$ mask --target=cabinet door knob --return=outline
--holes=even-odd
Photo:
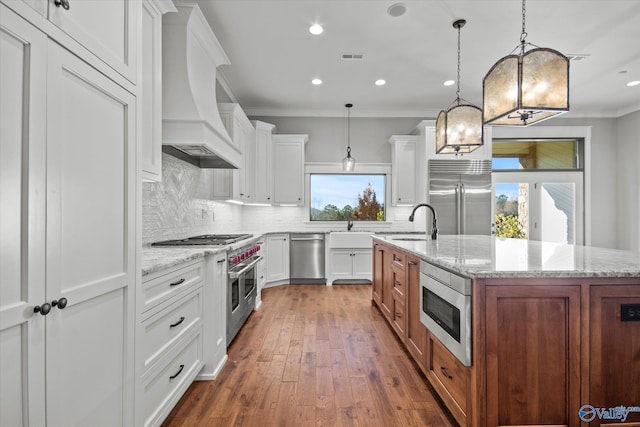
[[[40,306],[35,306],[33,310],[35,314],[36,313],[39,313],[44,316],[46,316],[51,310],[51,304],[47,303],[45,303]]]
[[[54,5],[57,7],[61,7],[66,10],[69,10],[70,8],[70,4],[68,0],[54,0]]]
[[[61,310],[65,308],[67,306],[68,302],[69,301],[65,298],[63,297],[58,300],[53,300],[50,304],[54,307],[56,307]]]

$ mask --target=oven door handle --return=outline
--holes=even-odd
[[[254,267],[257,263],[263,259],[263,257],[262,256],[258,256],[254,261],[247,265],[239,271],[230,271],[228,274],[230,279],[236,279],[250,269]]]

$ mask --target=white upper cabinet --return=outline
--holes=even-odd
[[[142,178],[146,181],[161,181],[162,175],[162,41],[162,14],[169,12],[176,12],[176,8],[170,0],[144,0],[142,4],[140,40],[139,93],[138,110],[141,151]]]
[[[272,177],[271,173],[272,169],[272,158],[271,154],[272,146],[272,135],[275,130],[275,125],[270,124],[258,121],[253,121],[256,131],[255,159],[254,172],[255,196],[251,202],[260,203],[264,203],[271,204],[273,195],[272,192]]]
[[[52,0],[49,5],[49,19],[70,36],[132,82],[136,82],[137,32],[137,21],[140,2],[136,0],[94,0],[90,1],[72,0]]]
[[[272,157],[273,193],[272,203],[277,204],[292,204],[302,206],[304,205],[304,161],[305,145],[308,140],[308,135],[277,135],[272,135]]]
[[[213,169],[213,199],[231,200],[250,202],[253,191],[253,169],[255,152],[255,129],[238,103],[219,103],[218,107],[222,121],[237,150],[243,152],[239,169]]]
[[[42,30],[50,37],[66,47],[114,80],[121,78],[135,85],[138,77],[138,57],[139,19],[142,1],[135,0],[0,0],[8,7]]]
[[[419,156],[418,151],[419,136],[393,136],[388,140],[392,146],[392,206],[413,205],[416,203],[418,169]]]

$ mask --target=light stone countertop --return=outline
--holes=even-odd
[[[392,235],[373,235],[374,239],[392,245],[449,270],[472,278],[540,278],[629,277],[640,277],[640,253],[612,249],[516,239],[509,239],[475,235],[440,235],[436,241],[424,240],[416,241],[395,239],[416,238],[423,236]]]

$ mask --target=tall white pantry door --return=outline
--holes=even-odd
[[[0,4],[1,93],[0,100],[1,137],[0,154],[0,280],[0,425],[95,426],[131,425],[133,418],[133,342],[135,263],[135,97]]]

